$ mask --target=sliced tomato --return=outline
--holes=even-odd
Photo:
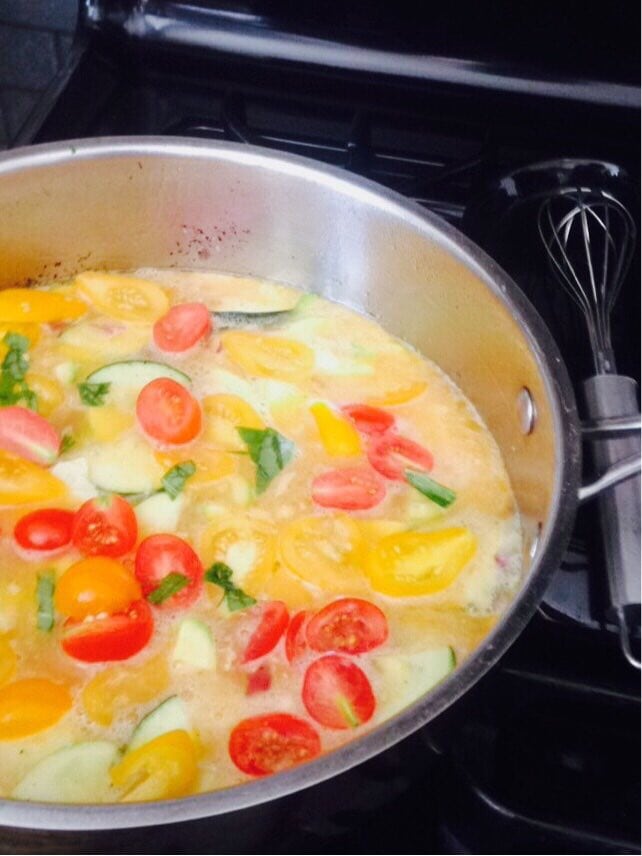
[[[74,545],[84,555],[101,555],[113,557],[123,556],[134,547],[138,533],[137,519],[131,505],[121,496],[114,494],[88,500],[77,511],[73,521],[72,538]]]
[[[433,457],[429,450],[415,442],[394,432],[390,432],[372,439],[368,449],[368,459],[373,468],[387,478],[392,480],[405,481],[405,469],[410,465],[421,470],[430,471],[433,465]]]
[[[153,329],[153,336],[156,346],[163,351],[175,353],[186,351],[192,347],[200,340],[209,335],[212,329],[211,313],[203,303],[185,303],[173,306],[170,310],[155,323]]]
[[[139,600],[130,605],[127,610],[102,618],[81,621],[70,619],[65,622],[62,643],[63,651],[73,658],[85,662],[104,662],[124,660],[130,658],[144,648],[151,638],[154,625],[151,609],[145,600]]]
[[[363,510],[372,508],[384,499],[386,492],[385,485],[378,475],[368,468],[364,467],[353,467],[328,471],[315,478],[312,485],[312,497],[315,503],[323,507],[347,510]]]
[[[14,529],[14,538],[20,548],[30,551],[49,552],[60,550],[71,544],[74,513],[66,509],[48,508],[32,512],[20,518]]]
[[[321,753],[321,743],[319,735],[312,725],[300,718],[286,713],[272,713],[242,720],[232,731],[229,742],[229,754],[234,764],[243,772],[250,775],[261,776],[276,773],[313,759]]]
[[[246,695],[252,695],[267,691],[270,689],[272,681],[272,674],[268,663],[263,663],[253,672],[248,677]]]
[[[287,660],[291,663],[303,656],[307,650],[306,623],[312,614],[310,611],[304,610],[294,615],[288,627],[285,640],[285,651]]]
[[[59,432],[45,419],[33,411],[21,406],[9,406],[0,409],[0,448],[23,458],[44,466],[52,464],[58,456],[61,440]]]
[[[193,604],[202,591],[204,568],[198,556],[189,544],[177,536],[170,534],[157,534],[145,538],[138,547],[135,562],[135,574],[141,585],[144,597],[148,595],[159,587],[165,578],[171,574],[179,574],[190,580],[185,587],[159,604],[158,609],[183,609]]]
[[[199,403],[184,386],[169,378],[159,378],[147,384],[140,392],[136,404],[136,414],[140,425],[145,433],[154,440],[164,444],[181,445],[189,442],[197,436],[201,429],[202,415]]]
[[[370,719],[375,711],[376,701],[368,678],[360,668],[345,657],[331,654],[320,658],[310,665],[305,674],[302,693],[303,702],[310,716],[324,726],[338,730],[357,727]]]
[[[264,656],[274,649],[286,630],[289,620],[289,615],[285,603],[278,601],[269,601],[258,605],[247,612],[243,617],[244,627],[241,634],[245,635],[248,621],[254,623],[254,627],[250,635],[241,658],[241,663],[247,663]]]
[[[364,404],[345,405],[341,409],[352,421],[359,432],[368,435],[380,435],[391,429],[395,424],[394,416],[388,412],[379,408]]]
[[[388,623],[385,615],[377,606],[365,600],[357,598],[343,598],[330,603],[316,614],[308,623],[306,632],[307,642],[313,650],[321,652],[334,651],[349,654],[362,654],[383,644],[388,637]]]
[[[141,587],[131,571],[113,558],[101,556],[94,556],[83,559],[67,568],[57,581],[54,600],[56,609],[66,617],[76,620],[81,620],[89,616],[118,613],[124,611],[134,602],[141,598]]]

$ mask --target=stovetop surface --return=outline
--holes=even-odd
[[[595,534],[594,510],[587,506],[580,511],[569,550],[531,624],[490,674],[429,727],[355,770],[293,797],[245,822],[239,813],[229,822],[207,821],[150,831],[115,833],[92,839],[93,852],[153,852],[160,840],[166,852],[275,852],[332,852],[498,852],[631,853],[639,851],[639,675],[625,663],[605,611],[605,575]],[[22,132],[19,142],[42,142],[88,136],[132,134],[183,135],[248,142],[303,155],[362,174],[400,192],[476,236],[475,219],[464,215],[499,175],[526,163],[562,157],[584,157],[620,163],[639,182],[639,110],[626,105],[547,96],[518,96],[502,89],[439,81],[410,84],[389,72],[375,75],[290,61],[207,50],[142,25],[155,17],[222,10],[228,23],[269,32],[277,26],[260,3],[148,3],[147,14],[132,27],[132,3],[92,3],[68,67]],[[524,289],[553,330],[576,385],[588,372],[585,337],[572,307],[552,297],[540,256],[527,235],[516,234],[507,247],[495,240],[492,252]],[[339,31],[323,25],[311,13],[277,19],[281,31],[295,21],[298,32],[332,41],[361,40],[392,52],[420,49],[421,38],[394,27],[384,12],[364,31],[363,18],[341,15]],[[639,281],[630,273],[613,321],[620,371],[639,379]],[[591,64],[580,48],[562,64],[535,52],[518,58],[545,68],[552,83],[564,75],[631,84],[637,64],[626,55],[616,70],[607,60]],[[520,52],[488,39],[483,44],[484,60],[499,78],[509,63],[513,71]],[[42,852],[66,852],[83,838],[61,837],[53,850],[51,840],[41,836]],[[448,47],[466,50],[466,33]],[[207,26],[228,25],[219,16]],[[631,271],[639,270],[639,252]]]

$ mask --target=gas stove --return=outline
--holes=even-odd
[[[639,187],[639,77],[633,31],[624,15],[595,16],[584,6],[581,21],[540,10],[527,22],[517,18],[512,4],[497,4],[456,24],[444,11],[402,14],[404,5],[323,3],[323,13],[280,2],[105,2],[86,0],[70,59],[14,142],[24,144],[91,136],[141,134],[190,136],[250,143],[306,156],[371,178],[406,195],[470,234],[509,270],[552,328],[576,385],[588,373],[583,332],[570,304],[551,299],[551,286],[527,227],[493,231],[483,219],[483,201],[500,176],[526,164],[558,158],[586,158],[620,164]],[[581,507],[570,547],[533,621],[493,671],[429,727],[355,770],[269,806],[231,816],[156,829],[85,836],[39,837],[41,852],[159,852],[250,852],[639,853],[640,686],[638,673],[624,661],[606,606],[606,579],[592,507]],[[613,319],[619,370],[639,380],[639,249]],[[17,834],[8,853],[26,846]]]

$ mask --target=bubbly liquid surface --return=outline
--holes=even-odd
[[[220,274],[144,269],[134,275],[161,285],[172,304],[199,300],[216,312],[290,310],[265,327],[242,327],[244,335],[284,339],[302,346],[312,362],[299,371],[297,354],[256,375],[225,344],[230,330],[219,329],[185,355],[162,354],[153,344],[151,323],[115,318],[93,305],[85,316],[66,325],[40,325],[38,341],[29,348],[29,371],[54,380],[61,397],[47,418],[75,443],[51,470],[70,486],[64,500],[0,509],[0,633],[17,657],[12,680],[40,676],[66,684],[74,695],[73,709],[51,728],[20,740],[0,740],[0,795],[8,796],[35,763],[60,747],[86,740],[108,740],[125,747],[140,719],[171,694],[184,700],[200,751],[198,791],[226,787],[250,779],[233,764],[228,753],[229,732],[240,720],[265,712],[290,712],[311,722],[320,734],[323,750],[329,750],[364,733],[425,691],[425,686],[408,687],[407,657],[450,646],[461,664],[491,630],[521,575],[521,530],[510,483],[496,443],[469,401],[440,369],[366,317],[328,300],[305,296],[290,287]],[[54,505],[73,509],[98,491],[90,479],[91,462],[100,451],[128,440],[156,459],[160,475],[174,462],[199,461],[210,476],[186,481],[174,532],[194,546],[206,568],[213,558],[223,559],[234,570],[234,582],[258,600],[283,600],[292,616],[300,609],[316,610],[339,597],[355,596],[381,607],[390,626],[386,644],[353,659],[369,678],[377,701],[374,717],[356,729],[332,730],[312,721],[301,699],[301,683],[310,658],[289,665],[281,642],[268,658],[273,683],[268,691],[247,695],[248,667],[239,665],[240,612],[230,614],[221,601],[221,588],[209,583],[189,613],[209,625],[216,648],[216,668],[193,671],[172,661],[176,632],[186,612],[154,609],[155,629],[151,643],[125,663],[82,664],[61,651],[62,617],[49,634],[36,628],[36,580],[44,570],[53,569],[58,577],[81,556],[72,549],[47,560],[25,558],[17,551],[11,533],[18,518],[35,508]],[[80,401],[76,385],[97,368],[118,360],[151,359],[174,366],[191,378],[191,393],[200,401],[223,392],[248,402],[264,423],[295,443],[294,457],[259,496],[254,489],[256,467],[248,457],[221,441],[221,424],[211,427],[205,410],[204,429],[195,441],[177,449],[157,449],[143,436],[133,417],[135,402],[128,393],[112,389],[111,405],[121,416],[122,425],[109,440],[98,439],[87,408]],[[386,498],[367,512],[322,509],[311,500],[311,482],[326,470],[368,465],[365,436],[362,453],[346,460],[329,455],[309,407],[323,401],[337,413],[342,405],[368,402],[393,414],[397,432],[428,448],[435,459],[430,478],[456,492],[456,500],[443,509],[405,482],[385,480]],[[476,553],[447,588],[419,597],[386,596],[375,591],[365,570],[370,549],[383,537],[396,532],[427,532],[463,526],[476,540]],[[311,536],[311,551],[298,576],[284,560],[286,529],[292,521],[311,516],[338,519],[337,530]],[[95,705],[86,705],[87,687],[101,673],[123,671],[117,692],[108,690],[104,704],[111,712],[96,721]],[[323,562],[335,562],[341,582],[335,590],[315,578],[315,550],[323,550]],[[167,679],[157,693],[146,665],[158,657]],[[359,546],[346,561],[341,540],[347,532],[359,534]],[[211,541],[227,528],[232,534],[212,557]],[[150,683],[149,696],[141,701],[126,687]],[[266,539],[271,558],[257,571]],[[140,456],[134,451],[126,466],[137,468]],[[54,288],[72,294],[73,282]],[[139,539],[154,530],[142,524]],[[119,800],[117,787],[108,798]]]

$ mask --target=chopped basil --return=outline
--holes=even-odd
[[[436,504],[444,508],[449,506],[456,500],[456,493],[449,488],[440,484],[429,477],[425,474],[408,469],[405,469],[405,476],[408,483],[414,487],[421,493]]]
[[[63,454],[75,445],[75,440],[72,434],[68,433],[62,435],[59,451],[59,455]]]
[[[0,367],[0,406],[7,406],[21,402],[30,409],[37,410],[37,396],[28,386],[25,379],[29,363],[26,354],[29,347],[29,339],[21,334],[7,331],[2,340],[8,349]]]
[[[98,383],[84,382],[77,385],[81,400],[85,404],[89,406],[100,406],[104,404],[105,397],[109,391],[111,384],[108,382]]]
[[[162,485],[165,492],[169,495],[171,499],[175,499],[181,492],[184,488],[186,482],[196,471],[196,466],[192,459],[184,462],[177,464],[168,470],[162,478]]]
[[[280,473],[291,459],[293,455],[295,447],[293,443],[278,432],[270,428],[262,430],[244,427],[238,427],[238,432],[241,438],[246,445],[251,459],[256,465],[256,489],[258,494],[264,492],[274,477]]]
[[[37,583],[37,625],[38,629],[49,632],[54,627],[54,606],[53,599],[55,587],[55,575],[53,571],[49,571],[38,576]]]
[[[172,572],[163,578],[160,584],[151,592],[146,597],[152,604],[159,605],[182,590],[188,585],[190,581],[188,577],[180,573]]]
[[[228,608],[231,612],[246,608],[255,604],[256,600],[234,585],[232,578],[233,572],[231,568],[224,563],[220,562],[216,562],[212,566],[205,574],[205,580],[222,588],[224,592],[224,597]]]

